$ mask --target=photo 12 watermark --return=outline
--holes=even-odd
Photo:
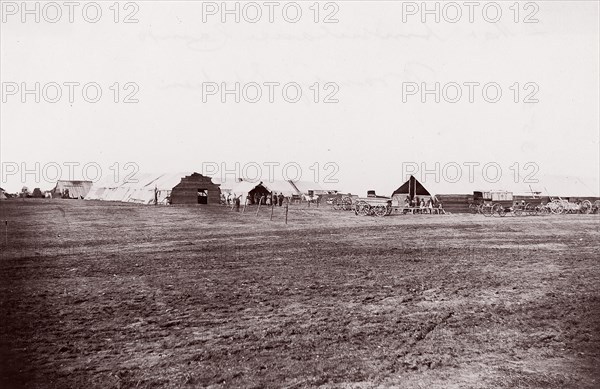
[[[511,22],[514,23],[526,23],[530,24],[539,23],[539,15],[540,7],[537,2],[515,1],[502,1],[498,2],[492,1],[464,1],[460,2],[452,1],[420,1],[418,2],[408,1],[401,2],[402,10],[402,23],[414,22],[427,23],[447,23],[451,24],[462,23],[475,23],[482,22],[494,24]]]
[[[202,103],[214,102],[229,103],[275,103],[282,102],[294,104],[303,101],[311,102],[316,104],[321,103],[330,104],[335,103],[339,103],[337,96],[340,90],[339,84],[332,82],[315,82],[309,85],[303,85],[297,82],[291,81],[286,82],[272,81],[264,81],[262,82],[248,82],[244,83],[236,82],[231,83],[225,82],[204,82],[201,84],[202,98]]]
[[[240,179],[251,182],[260,182],[271,183],[277,180],[294,181],[308,181],[316,184],[320,183],[325,184],[338,184],[339,180],[337,176],[340,170],[339,164],[332,162],[314,162],[310,164],[303,164],[296,162],[291,161],[287,162],[236,162],[232,163],[222,162],[203,162],[201,166],[201,174],[211,177],[219,179],[221,183],[232,183],[236,182]]]
[[[1,83],[1,99],[2,103],[48,103],[52,104],[61,103],[69,103],[71,104],[80,102],[91,103],[98,103],[103,100],[110,101],[114,103],[121,103],[130,104],[139,103],[138,95],[140,88],[138,84],[134,82],[124,82],[102,83],[92,81],[86,82],[70,81],[52,82],[22,82],[9,81]]]
[[[2,162],[0,166],[1,168],[1,182],[6,182],[12,179],[16,179],[23,183],[37,184],[42,183],[50,183],[62,180],[70,181],[74,180],[89,181],[94,183],[104,179],[108,182],[137,182],[136,174],[140,171],[139,165],[134,162],[124,162],[126,163],[115,162],[109,165],[91,161],[82,163],[78,162],[35,162],[31,163],[23,162]]]
[[[423,183],[475,183],[480,183],[493,184],[511,182],[525,184],[535,184],[539,183],[539,176],[540,168],[538,164],[534,162],[513,162],[509,164],[502,164],[498,162],[490,161],[486,162],[482,161],[480,162],[437,162],[433,163],[421,162],[403,162],[401,165],[401,177],[407,179],[413,176]]]
[[[489,103],[498,103],[504,99],[509,100],[515,103],[539,103],[538,95],[540,88],[538,84],[534,82],[515,82],[508,84],[503,84],[491,81],[489,82],[469,81],[457,82],[452,81],[444,83],[436,82],[430,83],[402,82],[402,103],[414,102],[427,103],[441,103],[441,102],[454,104],[463,102],[472,103],[484,102]]]
[[[0,21],[4,24],[17,23],[46,24],[69,23],[82,23],[95,24],[105,20],[115,23],[135,24],[139,23],[140,3],[128,1],[101,1],[97,2],[61,1],[1,1],[0,6]]]
[[[225,23],[245,23],[249,24],[264,23],[284,23],[295,24],[305,20],[315,23],[322,23],[326,24],[339,23],[340,2],[310,1],[291,2],[268,1],[259,2],[251,1],[203,1],[201,5],[202,7],[202,23],[212,22]]]

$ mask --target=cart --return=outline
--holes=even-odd
[[[548,212],[555,214],[588,214],[592,213],[594,207],[590,200],[578,200],[574,202],[558,197],[559,198],[551,198],[551,201],[544,206]]]
[[[399,199],[382,196],[377,196],[374,191],[369,191],[367,197],[358,198],[354,205],[354,210],[356,215],[365,216],[377,216],[381,217],[390,215],[393,213],[402,215],[411,214],[445,214],[445,212],[441,206],[435,207],[419,207],[403,205]],[[392,205],[395,201],[398,205]]]

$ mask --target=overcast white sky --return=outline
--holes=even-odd
[[[203,22],[201,1],[138,1],[137,24],[113,23],[110,2],[102,2],[103,18],[94,24],[84,21],[79,9],[72,24],[64,18],[57,23],[21,21],[19,15],[7,15],[1,26],[1,83],[33,83],[96,82],[102,87],[103,97],[97,104],[85,103],[78,89],[73,104],[65,96],[57,103],[22,101],[20,95],[8,96],[1,107],[1,159],[4,168],[12,163],[33,170],[37,161],[41,164],[72,162],[99,164],[107,175],[114,163],[134,162],[147,172],[201,171],[203,162],[225,163],[232,169],[235,163],[296,162],[303,168],[303,179],[312,181],[314,162],[319,162],[322,182],[325,162],[336,162],[340,190],[362,193],[371,188],[386,194],[401,184],[403,162],[425,163],[432,169],[435,162],[497,162],[507,175],[511,166],[533,162],[540,168],[536,176],[543,180],[544,175],[598,177],[600,162],[598,1],[538,1],[537,23],[514,23],[511,2],[502,2],[502,19],[496,23],[485,22],[480,6],[474,13],[475,23],[469,23],[466,13],[459,22],[421,23],[418,14],[403,22],[403,2],[377,1],[338,1],[337,24],[314,23],[310,3],[302,3],[303,19],[294,24],[283,21],[280,7],[275,10],[275,23],[269,23],[265,14],[259,23],[220,22],[218,14]],[[222,103],[217,95],[202,102],[202,82],[230,83],[299,82],[304,98],[296,104],[286,103],[277,88],[274,103],[269,103],[265,95],[259,103]],[[465,94],[458,103],[434,102],[430,95],[426,104],[416,95],[402,102],[402,87],[404,83],[497,82],[504,93],[498,103],[485,102],[479,88],[470,104]],[[139,84],[138,104],[114,103],[110,86],[117,82]],[[309,85],[333,82],[339,86],[335,104],[314,103]],[[7,175],[5,170],[1,187],[16,192],[23,186],[49,188],[51,183],[36,183],[34,175]],[[524,103],[523,83],[538,84],[537,103]],[[521,83],[520,101],[515,103],[510,85]],[[534,9],[520,9],[520,21]],[[82,178],[81,169],[75,168],[76,178]],[[334,9],[321,10],[320,18]]]

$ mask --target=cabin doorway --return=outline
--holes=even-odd
[[[208,190],[204,189],[198,189],[198,204],[202,204],[204,205],[208,204]]]

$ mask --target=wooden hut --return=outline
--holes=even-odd
[[[213,183],[210,177],[207,177],[197,173],[192,174],[182,178],[180,183],[173,187],[170,197],[171,204],[176,205],[188,205],[199,204],[203,205],[208,204],[220,204],[221,194],[219,185]]]

